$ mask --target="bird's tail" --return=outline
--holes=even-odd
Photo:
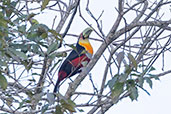
[[[62,80],[67,77],[67,73],[63,71],[59,71],[58,76],[58,80],[57,81],[53,92],[56,93],[59,89],[59,85]]]
[[[58,91],[59,87],[60,80],[58,79],[55,86],[53,93],[56,93]]]

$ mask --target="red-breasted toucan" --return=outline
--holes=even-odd
[[[80,35],[76,45],[76,49],[73,49],[72,51],[64,61],[61,66],[58,73],[58,79],[55,86],[54,91],[55,94],[57,90],[58,90],[60,82],[64,79],[72,76],[76,74],[76,73],[80,73],[82,69],[81,68],[86,66],[90,60],[93,54],[93,49],[89,41],[89,36],[93,30],[93,29],[89,27],[90,28],[86,28]]]

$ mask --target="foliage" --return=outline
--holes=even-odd
[[[128,58],[130,65],[125,64],[125,69],[123,73],[115,75],[111,80],[109,80],[106,86],[109,86],[112,92],[112,97],[118,97],[122,94],[125,93],[129,96],[132,101],[135,100],[137,100],[138,96],[138,88],[142,89],[143,90],[149,95],[150,95],[148,91],[143,88],[143,87],[145,80],[149,85],[151,89],[152,87],[152,78],[159,79],[158,77],[150,73],[155,70],[157,70],[153,67],[151,67],[148,69],[141,71],[142,69],[146,68],[146,65],[142,65],[140,64],[138,65],[134,57],[129,52],[128,57]]]
[[[170,70],[165,72],[164,55],[170,53],[170,29],[171,20],[163,16],[167,16],[169,11],[167,7],[170,6],[171,2],[164,0],[160,0],[153,3],[146,0],[140,0],[136,1],[128,0],[117,0],[118,3],[114,4],[115,9],[110,9],[110,14],[115,14],[113,17],[107,18],[108,25],[103,24],[107,20],[104,20],[107,11],[103,11],[103,8],[98,6],[98,10],[102,10],[98,17],[91,8],[94,9],[92,1],[68,0],[69,1],[61,0],[52,1],[50,0],[1,0],[0,3],[0,113],[12,113],[19,114],[24,113],[43,114],[50,113],[54,114],[75,113],[82,113],[82,112],[91,114],[98,113],[104,113],[115,104],[119,102],[121,99],[128,98],[132,101],[137,100],[140,95],[138,91],[142,90],[150,96],[149,90],[143,85],[148,84],[151,89],[153,88],[153,80],[159,80],[160,77],[170,73]],[[49,89],[54,87],[57,76],[57,72],[61,62],[67,55],[68,51],[75,48],[75,44],[69,43],[65,37],[78,37],[78,35],[68,32],[75,22],[78,30],[80,31],[80,23],[82,23],[93,28],[96,37],[90,38],[95,42],[93,46],[98,48],[91,61],[74,80],[69,84],[68,88],[64,87],[66,91],[64,93],[61,88],[58,93],[54,94],[49,92]],[[160,69],[153,64],[162,59],[162,72],[158,74],[155,73]],[[53,20],[47,20],[46,16],[51,13],[52,13],[54,17],[49,17]],[[49,24],[42,23],[42,15],[45,15],[45,21]],[[94,67],[97,63],[104,63],[102,66]],[[97,68],[94,72],[90,73],[92,68]],[[65,47],[65,51],[61,51],[61,47]],[[85,79],[86,85],[81,82]],[[162,11],[165,7],[167,11]],[[130,13],[135,15],[130,17]],[[50,25],[50,21],[53,21],[52,25]],[[68,85],[68,83],[64,83],[62,85]],[[83,2],[87,2],[87,4],[82,4]],[[77,19],[81,20],[77,23]],[[80,100],[81,97],[85,100]],[[108,31],[106,33],[106,26]],[[102,71],[104,73],[98,73]]]

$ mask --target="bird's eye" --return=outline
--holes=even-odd
[[[85,39],[84,35],[83,34],[82,32],[80,38]]]
[[[82,35],[82,38],[85,39],[84,35]]]

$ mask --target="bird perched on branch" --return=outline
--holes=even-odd
[[[89,41],[89,36],[93,30],[91,29],[93,28],[86,28],[80,35],[78,41],[76,45],[76,49],[73,49],[72,51],[64,61],[61,66],[58,73],[58,79],[55,86],[54,91],[54,93],[56,93],[59,87],[60,82],[64,79],[72,76],[76,74],[76,73],[80,73],[82,69],[82,68],[86,66],[90,60],[93,54],[93,49]]]

